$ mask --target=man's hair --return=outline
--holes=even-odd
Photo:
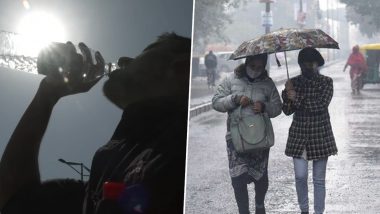
[[[180,36],[174,33],[170,33],[166,32],[159,36],[157,40],[145,48],[144,51],[147,51],[154,48],[158,46],[170,44],[172,45],[168,45],[172,51],[176,53],[190,53],[191,49],[191,40],[188,38]]]

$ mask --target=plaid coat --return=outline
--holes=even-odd
[[[293,120],[289,132],[285,153],[287,156],[296,157],[301,157],[304,150],[306,150],[308,160],[315,160],[337,154],[337,148],[332,130],[328,108],[333,95],[333,80],[329,77],[321,75],[317,75],[314,79],[310,80],[301,75],[290,79],[296,92],[296,100],[291,102],[288,98],[285,90],[282,91],[283,104],[282,109],[286,115],[290,115],[294,113]]]

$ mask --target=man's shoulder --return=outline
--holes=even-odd
[[[204,57],[207,59],[216,59],[216,55],[212,54],[208,54]]]
[[[95,155],[99,154],[97,153],[102,153],[115,150],[115,149],[117,150],[125,141],[125,139],[121,139],[123,140],[111,140],[109,141],[104,145],[98,148],[98,150],[97,150]]]

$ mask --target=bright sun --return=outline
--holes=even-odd
[[[22,55],[37,56],[38,52],[45,46],[52,41],[57,42],[65,42],[66,38],[64,27],[58,19],[52,15],[42,11],[40,12],[31,12],[27,14],[23,18],[20,23],[18,27],[18,32],[20,35],[18,40],[15,44],[18,50]]]

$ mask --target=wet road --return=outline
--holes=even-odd
[[[332,77],[334,81],[334,96],[329,108],[334,133],[339,151],[337,156],[329,157],[326,185],[327,190],[326,205],[326,213],[380,213],[380,103],[380,85],[366,85],[360,95],[351,95],[350,84],[348,73],[342,73],[344,62],[340,62],[323,69],[322,73]],[[226,129],[226,114],[210,111],[190,119],[189,128],[186,199],[186,214],[213,213],[237,213],[237,207],[235,201],[228,171],[228,163],[224,137]],[[269,189],[265,200],[267,213],[299,213],[295,189],[292,159],[284,155],[285,147],[288,131],[292,118],[282,114],[272,120],[276,138],[275,145],[271,150],[269,162]],[[313,202],[311,168],[309,165],[309,206],[312,214]],[[254,211],[254,187],[252,183],[249,187],[250,199],[250,210]],[[278,86],[279,92],[284,86]]]

